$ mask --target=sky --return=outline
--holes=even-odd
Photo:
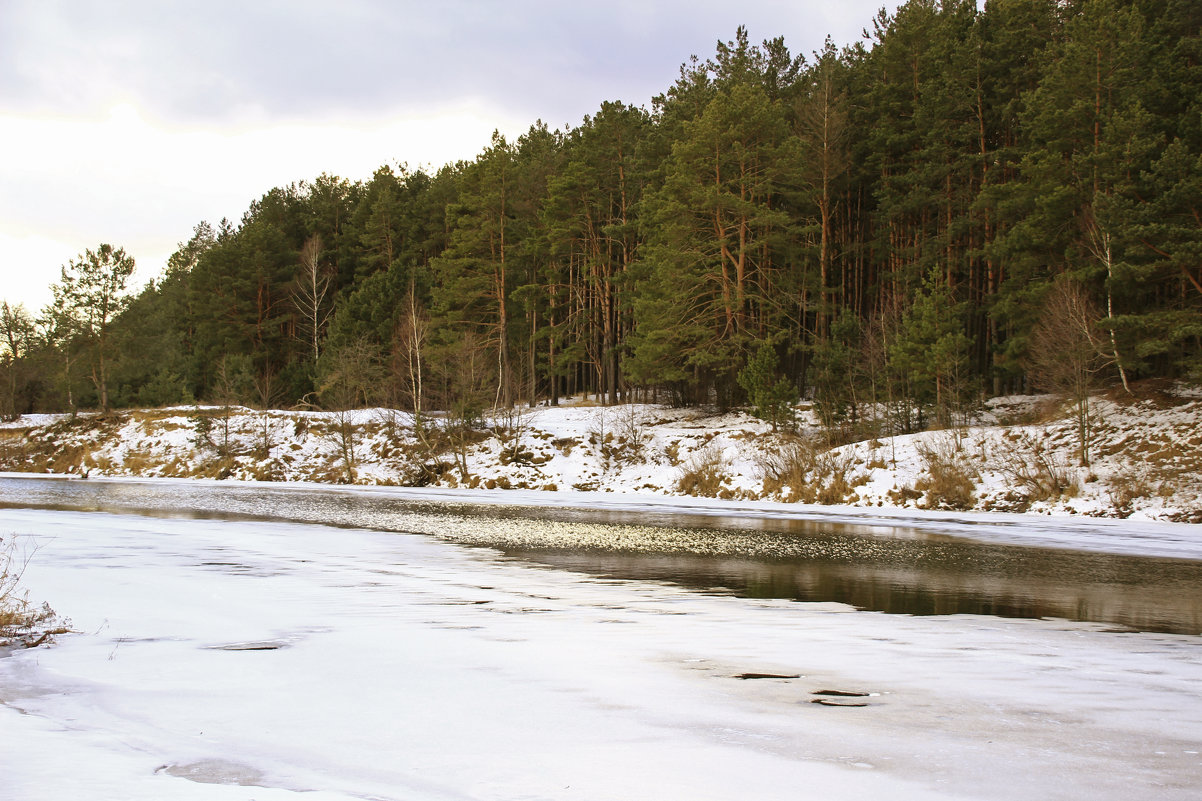
[[[479,154],[494,130],[515,138],[540,119],[554,129],[575,125],[609,99],[650,108],[651,98],[669,88],[691,55],[707,58],[743,24],[754,43],[782,35],[794,54],[818,50],[828,34],[840,45],[857,42],[882,6],[891,12],[898,3],[875,0],[745,0],[741,2],[618,0],[598,4],[551,0],[342,0],[215,0],[162,3],[158,0],[0,0],[0,299],[23,304],[36,316],[64,264],[104,242],[123,248],[138,262],[137,287],[161,272],[168,258],[201,221],[239,220],[249,204],[272,188],[326,174],[363,181],[384,164],[434,168]]]

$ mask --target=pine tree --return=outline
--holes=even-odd
[[[29,408],[31,399],[25,391],[30,379],[27,362],[36,340],[36,331],[34,322],[22,304],[10,305],[6,300],[0,303],[0,421],[15,420]]]
[[[61,317],[60,326],[72,332],[80,341],[91,364],[91,379],[96,389],[100,408],[106,412],[110,410],[109,393],[110,368],[114,358],[112,332],[113,322],[129,303],[127,288],[135,267],[134,259],[126,254],[124,249],[101,243],[95,251],[89,250],[62,267],[60,280],[53,288],[56,296],[55,313]],[[71,347],[71,342],[64,342],[62,347]]]
[[[941,271],[934,269],[927,276],[923,289],[914,298],[912,305],[903,315],[898,333],[888,350],[888,368],[896,387],[895,397],[903,401],[899,416],[904,430],[921,429],[931,411],[939,427],[951,426],[955,412],[963,410],[970,396],[968,364],[969,343],[961,321],[961,306],[955,303],[950,287],[944,282]]]
[[[783,105],[753,83],[735,83],[728,91],[714,98],[697,119],[687,122],[665,168],[664,183],[647,201],[642,221],[649,231],[644,249],[634,357],[636,371],[644,380],[689,381],[701,397],[714,387],[721,403],[727,402],[747,343],[784,324],[779,249],[790,235],[790,219],[777,202],[785,179],[797,161],[797,142],[787,128]]]
[[[774,432],[781,426],[792,426],[795,417],[793,405],[797,398],[797,389],[788,378],[780,375],[778,369],[779,362],[775,347],[769,342],[765,341],[760,343],[737,376],[738,383],[745,391],[756,416],[769,422]]]

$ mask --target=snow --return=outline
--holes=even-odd
[[[0,772],[4,796],[31,801],[74,798],[171,799],[690,799],[1078,799],[1193,799],[1202,783],[1202,642],[1196,637],[1109,632],[1089,624],[963,616],[917,618],[855,611],[847,606],[709,596],[658,583],[589,578],[501,558],[491,549],[463,547],[428,537],[290,523],[171,519],[0,508],[0,531],[21,533],[39,547],[24,579],[31,592],[71,618],[74,631],[53,645],[0,657]],[[831,707],[810,703],[822,689],[866,692],[861,707]],[[738,679],[744,673],[796,674],[796,679]]]
[[[251,481],[399,486],[425,485],[430,489],[479,489],[552,493],[541,503],[561,503],[562,493],[588,493],[589,502],[612,495],[668,499],[692,491],[709,502],[781,502],[805,514],[877,515],[900,520],[925,512],[1033,514],[1062,520],[1077,517],[1113,518],[1141,524],[1151,521],[1202,523],[1202,396],[1187,386],[1151,388],[1138,397],[1098,397],[1091,400],[1093,437],[1089,467],[1080,466],[1075,420],[1049,396],[1017,396],[991,399],[970,426],[852,442],[829,450],[812,445],[818,434],[812,408],[802,407],[800,436],[772,432],[767,424],[742,412],[715,413],[650,405],[596,406],[581,402],[498,413],[458,455],[444,437],[432,436],[422,446],[409,414],[383,408],[344,413],[252,410],[239,407],[181,407],[69,418],[34,414],[0,426],[0,470],[97,476],[215,478]],[[343,422],[352,426],[353,464],[339,435]],[[206,445],[197,425],[203,417],[212,422]],[[958,478],[962,484],[940,489],[939,476]],[[437,415],[427,419],[427,428],[441,424]]]

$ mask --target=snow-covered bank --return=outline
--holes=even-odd
[[[1089,625],[967,617],[912,618],[859,612],[837,605],[709,597],[654,583],[589,579],[518,563],[421,537],[280,523],[178,520],[1,509],[0,527],[36,537],[41,547],[26,576],[30,590],[73,619],[76,631],[54,646],[0,658],[0,755],[5,795],[15,798],[254,799],[381,799],[794,799],[800,793],[828,799],[1188,799],[1202,783],[1202,664],[1198,637],[1110,633]],[[830,707],[812,703],[821,689],[872,693],[847,699],[864,707]],[[774,674],[798,678],[739,679],[740,674]]]
[[[995,398],[971,427],[868,440],[828,450],[813,446],[813,420],[796,436],[772,433],[765,423],[742,413],[715,414],[653,406],[600,407],[577,404],[505,413],[468,433],[449,434],[435,418],[418,434],[409,415],[389,410],[326,413],[192,407],[75,418],[32,416],[0,427],[0,470],[118,476],[175,477],[483,489],[653,496],[691,496],[723,500],[787,502],[813,515],[821,505],[837,515],[849,507],[890,516],[889,510],[954,510],[1116,518],[1132,521],[1202,522],[1202,398],[1189,389],[1160,387],[1135,398],[1094,398],[1090,466],[1079,467],[1075,421],[1049,412],[1055,405],[1048,397]]]

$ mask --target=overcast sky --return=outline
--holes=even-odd
[[[200,221],[238,220],[249,204],[271,188],[328,173],[359,181],[385,163],[435,167],[479,154],[495,128],[512,138],[540,119],[553,128],[575,125],[609,99],[650,107],[650,99],[670,86],[691,54],[706,58],[743,23],[754,42],[781,35],[794,53],[812,53],[829,33],[839,45],[856,42],[882,5],[892,12],[898,3],[875,0],[702,0],[577,2],[573,0],[339,0],[216,0],[177,2],[154,0],[0,0],[0,298],[40,311],[63,264],[102,241],[124,247],[139,262],[138,283],[160,273],[168,257]]]

